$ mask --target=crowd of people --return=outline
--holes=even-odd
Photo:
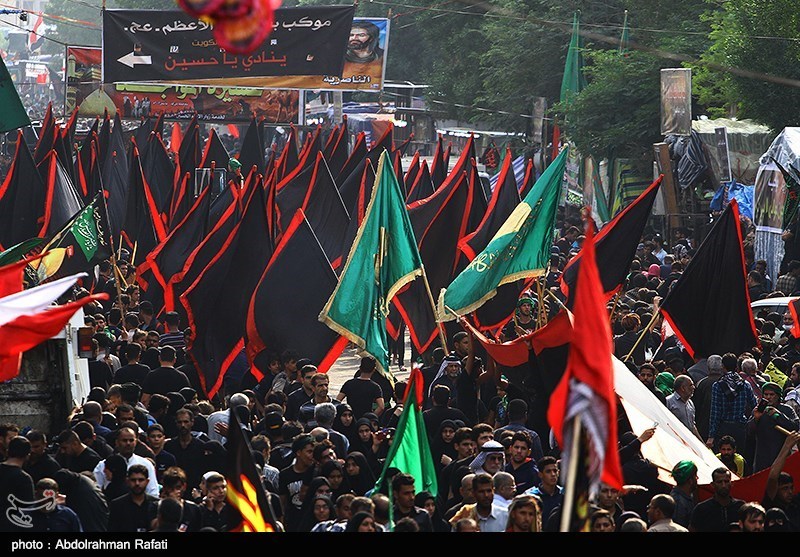
[[[109,301],[86,306],[85,325],[93,329],[93,354],[89,362],[90,395],[68,418],[68,426],[60,432],[41,432],[22,424],[0,423],[0,492],[14,495],[0,500],[0,530],[24,532],[104,532],[227,531],[232,517],[225,473],[226,445],[233,412],[247,437],[278,528],[288,532],[407,531],[440,532],[558,532],[565,489],[560,467],[560,451],[543,416],[547,395],[529,366],[504,367],[491,360],[471,333],[461,330],[421,361],[424,393],[423,417],[437,476],[437,493],[426,492],[411,475],[392,469],[385,483],[376,486],[395,436],[406,386],[378,372],[374,357],[363,355],[356,375],[331,394],[329,377],[303,355],[290,350],[270,355],[267,375],[256,381],[243,352],[231,368],[219,393],[208,400],[199,373],[186,353],[192,337],[174,311],[157,316],[150,302],[141,300],[133,268],[124,249],[116,273],[110,262],[103,262],[94,291],[109,292]],[[670,246],[655,233],[643,238],[622,293],[609,303],[615,354],[670,411],[726,465],[713,471],[713,497],[699,500],[696,462],[680,461],[670,472],[675,485],[659,480],[659,468],[642,456],[641,448],[655,435],[654,427],[635,435],[621,410],[618,443],[625,483],[622,490],[603,484],[591,501],[589,520],[591,531],[763,531],[800,529],[800,504],[785,465],[800,437],[800,351],[783,314],[758,315],[755,320],[762,346],[741,354],[726,353],[692,361],[675,336],[664,337],[656,309],[696,252],[689,230],[677,229]],[[583,237],[575,217],[565,219],[553,244],[550,271],[542,280],[556,297],[564,265],[580,250]],[[507,341],[543,326],[542,316],[558,312],[558,305],[536,297],[532,288],[519,298],[514,319],[497,335]],[[750,288],[793,293],[800,264],[793,261],[773,284],[757,260],[748,276]],[[768,481],[761,501],[743,501],[730,496],[733,479],[768,469]]]

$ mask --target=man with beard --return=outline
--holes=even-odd
[[[374,23],[364,21],[353,23],[350,33],[346,52],[343,76],[348,77],[358,76],[362,78],[367,78],[366,82],[370,84],[369,88],[379,88],[382,76],[384,50],[379,46],[380,30]]]
[[[720,439],[719,452],[716,456],[733,472],[742,478],[745,474],[745,460],[742,455],[736,452],[736,444],[735,440],[732,436],[726,435]]]
[[[191,411],[187,409],[181,409],[176,412],[175,417],[178,432],[178,436],[167,441],[163,448],[175,457],[176,465],[185,471],[189,489],[199,486],[204,470],[204,443],[191,434],[194,417]]]
[[[660,390],[655,387],[655,378],[657,374],[656,368],[650,363],[644,363],[639,368],[637,375],[639,379],[647,388],[653,394],[666,406],[666,397]]]
[[[141,465],[134,464],[127,471],[127,484],[130,492],[109,502],[109,532],[147,532],[150,528],[149,507],[158,501],[158,498],[147,494],[146,489],[149,478],[149,473],[147,468]]]
[[[730,523],[737,520],[739,508],[746,502],[740,499],[733,498],[730,493],[731,483],[731,471],[725,467],[719,467],[712,472],[712,487],[715,493],[712,497],[696,505],[692,514],[689,528],[690,532],[728,532]]]
[[[157,482],[155,468],[152,462],[147,458],[142,457],[134,453],[137,445],[137,433],[130,427],[124,426],[120,428],[115,440],[115,452],[125,458],[129,468],[134,464],[141,464],[147,468],[148,472],[148,484],[146,489],[147,493],[154,496],[158,496],[159,492],[159,486]],[[105,460],[101,460],[95,467],[93,472],[96,482],[100,489],[103,489],[107,486],[109,481],[105,474]],[[56,478],[56,479],[63,490],[65,486]]]

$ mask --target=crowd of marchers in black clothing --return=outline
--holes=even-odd
[[[69,532],[227,531],[231,518],[225,474],[227,436],[231,412],[237,414],[280,529],[290,532],[399,531],[558,531],[564,494],[558,450],[545,419],[546,399],[527,366],[510,368],[496,364],[466,330],[452,334],[447,352],[440,346],[421,360],[424,396],[423,417],[437,477],[437,494],[422,490],[410,476],[391,469],[387,483],[376,486],[398,426],[406,384],[378,373],[374,358],[363,356],[357,373],[336,393],[329,393],[330,379],[305,357],[290,350],[268,356],[268,373],[260,382],[251,373],[243,352],[226,375],[221,390],[209,400],[186,348],[192,337],[175,312],[156,316],[152,305],[142,300],[124,249],[116,270],[104,261],[94,291],[109,292],[109,301],[86,306],[84,323],[95,330],[89,368],[91,391],[85,402],[71,413],[64,431],[40,432],[22,424],[0,423],[0,491],[14,496],[0,499],[0,531]],[[676,338],[662,335],[661,321],[652,319],[655,306],[690,261],[695,249],[687,229],[677,230],[670,246],[654,233],[643,238],[622,293],[610,305],[615,352],[648,389],[717,454],[726,467],[713,471],[713,497],[699,501],[696,463],[675,462],[671,484],[661,481],[657,467],[642,456],[641,446],[655,434],[652,428],[636,436],[620,410],[620,449],[625,485],[621,491],[604,484],[591,501],[592,531],[761,531],[800,529],[800,500],[794,498],[794,479],[783,470],[799,439],[797,413],[800,407],[800,351],[783,315],[756,316],[762,347],[743,354],[722,354],[693,362]],[[579,223],[566,219],[554,242],[550,268],[542,284],[557,297],[560,272],[583,243]],[[514,318],[497,336],[507,341],[544,325],[537,305],[544,304],[545,320],[559,310],[557,304],[536,299],[533,288],[521,296]],[[741,476],[769,469],[763,500],[747,502],[730,496],[732,473]],[[774,291],[770,277],[757,283]],[[800,265],[789,264],[787,273],[800,272]],[[776,432],[775,423],[791,433]]]

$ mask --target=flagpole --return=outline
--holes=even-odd
[[[621,296],[621,291],[622,290],[618,291],[614,298],[614,302],[609,316],[609,320],[613,325],[613,322],[614,314],[617,308],[619,300]]]
[[[433,297],[427,277],[424,264],[421,267],[421,277],[424,283],[434,316],[437,316],[436,304]],[[441,322],[437,321],[436,323],[443,349],[446,355],[449,354],[446,337],[445,336],[443,326]]]
[[[562,309],[565,310],[569,311],[568,309],[560,299],[556,296],[548,289],[544,292],[548,295],[554,300],[555,300]]]
[[[654,312],[653,316],[647,326],[643,328],[640,334],[632,348],[624,358],[622,358],[622,361],[625,362],[630,359],[634,351],[638,346],[645,335],[651,328],[655,322],[660,313],[660,308],[657,308]]]
[[[564,484],[565,490],[561,515],[560,528],[560,532],[568,532],[574,503],[576,476],[577,478],[578,455],[580,436],[582,432],[582,424],[580,415],[576,415],[573,419],[573,436],[570,451],[570,457],[566,480]]]
[[[134,244],[130,262],[131,265],[135,265],[136,255],[138,247],[138,239]]]
[[[117,300],[118,305],[120,303],[122,293],[121,291],[120,280],[124,280],[122,274],[117,265],[116,255],[113,249],[113,244],[112,242],[111,259],[111,263],[117,276],[120,277],[116,281]]]

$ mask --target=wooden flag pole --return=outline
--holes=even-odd
[[[614,315],[616,311],[619,300],[621,296],[621,289],[615,296],[611,311],[609,316],[609,320],[612,325],[613,323]]]
[[[569,464],[567,472],[567,476],[563,485],[565,489],[560,524],[560,532],[569,532],[571,516],[573,511],[577,473],[577,468],[579,459],[578,455],[578,451],[580,447],[580,439],[582,432],[582,425],[580,415],[576,415],[573,420],[573,436],[572,440]]]
[[[630,359],[634,351],[638,346],[646,334],[651,328],[658,316],[660,312],[660,308],[657,308],[654,312],[653,316],[647,326],[642,329],[641,333],[637,339],[635,343],[629,352],[621,361],[625,362]]]
[[[116,283],[117,299],[117,304],[121,303],[120,302],[122,293],[120,283],[121,280],[124,281],[122,274],[117,265],[117,259],[112,247],[111,259],[111,263],[118,278],[115,282]],[[126,287],[127,289],[127,282]]]
[[[138,239],[134,244],[130,262],[130,265],[135,265],[135,261],[138,247]]]
[[[433,313],[435,320],[437,316],[436,302],[435,303],[426,274],[424,265],[421,265],[422,277]],[[437,319],[436,322],[442,346],[446,355],[449,355],[449,352],[443,326],[441,322]]]
[[[544,292],[548,295],[559,304],[560,307],[564,310],[570,311],[568,309],[562,301],[554,294],[553,294],[549,289]]]

